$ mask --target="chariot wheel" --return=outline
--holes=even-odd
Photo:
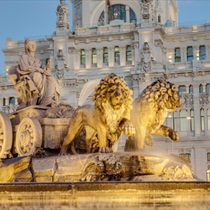
[[[12,147],[13,137],[12,127],[11,122],[7,114],[3,112],[0,112],[0,159],[5,159],[10,152]]]
[[[41,147],[42,143],[42,130],[41,126],[39,122],[36,118],[24,118],[20,123],[17,130],[16,139],[16,150],[18,154],[18,156],[26,156],[31,155],[35,152],[36,148]]]

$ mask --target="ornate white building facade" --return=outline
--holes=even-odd
[[[202,180],[207,180],[210,161],[210,58],[210,24],[184,26],[178,27],[178,16],[179,12],[176,0],[137,0],[125,1],[113,0],[109,1],[85,0],[72,0],[72,7],[73,31],[69,30],[68,9],[65,0],[61,0],[56,12],[57,17],[56,30],[49,38],[36,40],[38,46],[36,55],[44,64],[46,59],[50,58],[52,62],[51,72],[57,77],[61,92],[61,102],[68,103],[77,108],[81,90],[87,81],[104,77],[113,72],[124,78],[129,86],[134,92],[134,99],[139,95],[148,84],[158,79],[165,79],[177,85],[182,96],[183,104],[174,114],[169,114],[165,123],[175,129],[179,133],[180,139],[177,143],[167,138],[154,137],[154,146],[148,149],[168,154],[172,153],[183,156],[191,161],[194,173]],[[16,93],[12,83],[7,76],[0,75],[0,110],[10,112],[14,111],[17,105]],[[15,42],[9,37],[6,41],[6,49],[1,50],[5,53],[5,68],[6,74],[10,67],[18,64],[20,55],[24,54],[24,41]],[[122,152],[125,142],[125,136],[119,142],[118,150]],[[91,96],[85,102],[90,102]]]

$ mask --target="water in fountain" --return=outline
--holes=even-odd
[[[91,80],[89,81],[84,85],[80,94],[78,105],[78,106],[82,106],[85,101],[90,95],[94,90],[100,82],[101,79],[93,79],[95,80]]]

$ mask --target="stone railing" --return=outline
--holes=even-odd
[[[19,105],[15,105],[12,104],[8,105],[2,107],[2,111],[8,114],[13,112],[16,111],[16,110]]]
[[[80,28],[75,28],[75,32],[77,36],[86,36],[90,35],[107,34],[111,34],[115,33],[128,32],[135,28],[135,23],[123,23],[125,24],[118,25],[114,25],[98,26],[94,27]]]
[[[195,104],[194,103],[193,94],[191,94],[185,93],[187,94],[180,93],[180,96],[182,100],[182,106],[180,107],[186,107],[184,108],[191,107]]]
[[[201,32],[205,32],[210,30],[210,23],[205,23],[207,24],[193,25],[194,24],[187,26],[174,27],[166,28],[168,27],[164,28],[164,29],[166,33],[166,34],[171,35],[184,34],[188,33]],[[185,41],[185,38],[183,37],[180,38],[181,41]],[[206,38],[210,38],[208,34],[206,37]]]

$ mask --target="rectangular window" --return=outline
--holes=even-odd
[[[120,54],[119,47],[117,45],[115,48],[115,61],[116,63],[120,62]]]
[[[92,64],[97,64],[97,51],[94,47],[92,50]]]
[[[191,154],[189,153],[185,153],[187,154],[180,154],[179,156],[184,158],[190,162],[191,162]]]
[[[175,62],[181,62],[181,53],[180,48],[176,48],[175,51]]]
[[[187,110],[180,110],[180,130],[181,132],[185,132],[188,131],[188,125],[187,114]]]
[[[127,46],[126,49],[126,61],[132,61],[131,47],[132,46]]]
[[[187,61],[192,61],[193,59],[193,48],[192,47],[188,47],[187,50]]]
[[[207,84],[206,87],[206,93],[209,93],[210,91],[210,84]]]
[[[105,47],[103,49],[103,63],[108,63],[108,49],[109,48]]]
[[[201,109],[200,112],[201,128],[201,131],[204,131],[205,130],[204,121],[204,109]]]
[[[199,51],[199,60],[206,60],[206,51],[205,46],[200,46]]]
[[[186,86],[179,86],[179,93],[186,93]]]
[[[81,65],[85,65],[85,50],[83,49],[81,49]]]

